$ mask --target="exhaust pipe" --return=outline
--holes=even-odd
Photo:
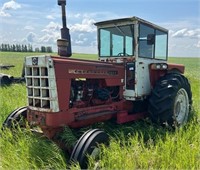
[[[58,39],[57,41],[58,51],[58,55],[66,57],[70,57],[72,55],[71,44],[71,40],[69,30],[67,27],[66,16],[66,12],[65,8],[66,4],[66,0],[58,0],[58,5],[61,6],[62,12],[62,20],[63,28],[61,28],[61,39]]]

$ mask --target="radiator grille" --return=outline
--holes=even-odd
[[[49,84],[48,71],[47,67],[26,67],[26,79],[28,94],[28,102],[29,106],[44,108],[50,109],[51,108],[50,101],[50,89]]]

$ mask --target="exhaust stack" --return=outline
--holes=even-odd
[[[72,55],[71,44],[71,40],[69,30],[67,27],[66,14],[65,5],[66,7],[66,0],[58,0],[58,5],[61,6],[62,12],[62,20],[63,28],[61,28],[61,39],[58,39],[57,41],[58,51],[58,55],[66,57],[70,57]]]

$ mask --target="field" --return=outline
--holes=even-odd
[[[154,124],[148,119],[143,120],[122,125],[118,125],[113,122],[99,123],[92,126],[104,129],[111,137],[110,146],[107,148],[101,145],[101,151],[99,165],[102,169],[200,169],[200,87],[200,76],[199,72],[200,66],[200,58],[169,58],[169,61],[173,63],[181,63],[186,66],[186,70],[185,74],[191,83],[193,95],[193,104],[188,124],[184,127],[178,130],[174,131],[164,128]],[[38,137],[27,130],[16,129],[16,133],[12,133],[8,130],[3,132],[0,130],[0,169],[6,170],[11,169],[65,169],[68,158],[56,145],[47,139]],[[24,84],[17,84],[6,87],[0,87],[0,128],[2,123],[10,112],[19,107],[26,105],[26,89]],[[24,56],[37,55],[36,53],[12,53],[6,52],[4,53],[0,53],[0,63],[7,64],[15,64],[15,67],[8,70],[1,70],[1,72],[12,75],[16,77],[20,76],[23,63]],[[94,59],[98,58],[94,55],[73,54],[73,57]],[[66,168],[79,169],[79,166],[75,164],[69,167],[69,163]],[[90,162],[90,168],[93,169],[95,162],[91,157]],[[78,133],[79,133],[89,128],[80,129]]]

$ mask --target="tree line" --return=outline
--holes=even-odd
[[[22,44],[4,44],[3,42],[0,46],[0,51],[5,52],[43,52],[52,53],[53,51],[51,46],[42,46],[39,48],[40,47],[36,47],[34,50],[31,44],[26,45]]]

